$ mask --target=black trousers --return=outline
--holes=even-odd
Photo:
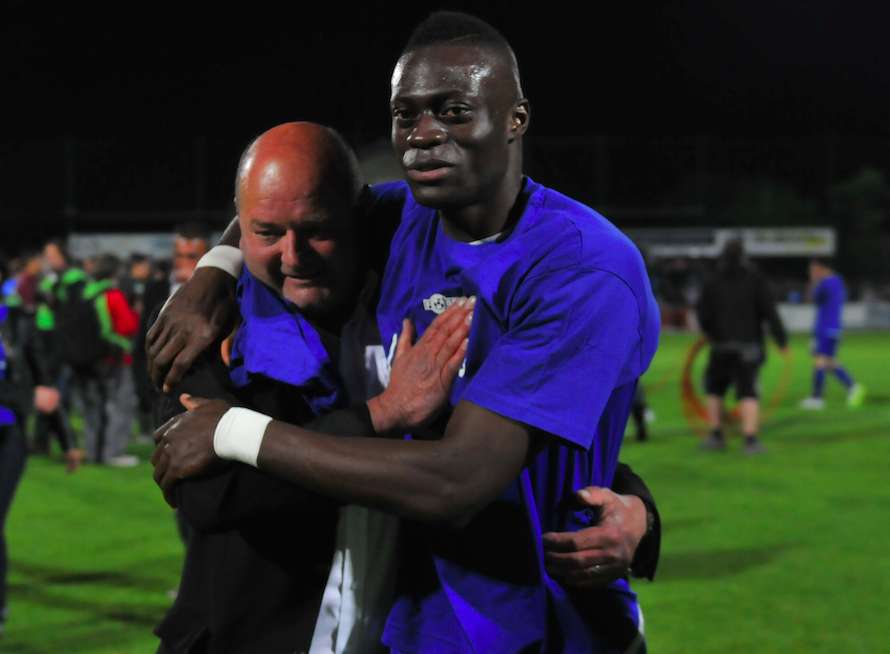
[[[27,449],[23,433],[17,425],[0,426],[0,612],[6,608],[7,551],[5,537],[5,522],[14,495],[25,466],[26,453]]]

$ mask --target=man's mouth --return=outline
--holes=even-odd
[[[320,272],[302,272],[295,274],[285,274],[283,280],[300,285],[310,284],[319,281],[322,276]]]
[[[410,180],[421,183],[438,181],[449,174],[454,164],[443,159],[419,157],[410,150],[403,158],[403,164],[406,170],[406,175]]]

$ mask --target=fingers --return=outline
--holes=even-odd
[[[166,341],[165,334],[167,330],[167,323],[163,312],[151,327],[146,334],[146,353],[150,359],[152,352],[164,345],[158,341]]]
[[[582,549],[579,542],[580,536],[580,532],[549,532],[542,535],[544,547],[547,552],[576,552]]]
[[[166,502],[171,508],[176,509],[177,505],[175,494],[175,488],[172,487],[168,490],[163,492],[163,496]]]
[[[596,565],[613,565],[616,559],[605,550],[597,549],[595,550],[586,550],[579,552],[562,553],[550,552],[545,552],[545,562],[548,572],[561,575],[585,570]]]
[[[548,573],[566,585],[578,587],[594,587],[603,586],[627,574],[627,568],[629,562],[621,560],[612,549],[593,548],[580,551],[565,552],[545,551],[545,566]],[[550,536],[558,536],[563,534],[550,534]]]
[[[450,334],[456,329],[460,328],[467,315],[471,313],[475,302],[475,298],[460,298],[449,306],[443,313],[436,317],[424,333],[421,340],[435,351],[439,349]]]
[[[465,344],[469,333],[472,320],[472,308],[467,312],[463,312],[463,317],[455,324],[449,323],[450,327],[444,334],[444,340],[436,354],[436,363],[441,366],[445,365]]]
[[[613,525],[590,527],[574,532],[547,533],[543,535],[543,542],[545,549],[549,552],[579,552],[585,550],[594,550],[606,547],[612,547],[618,542]]]
[[[161,483],[169,468],[170,459],[162,445],[161,447],[157,448],[152,458],[152,463],[154,467],[153,474],[153,479],[157,485],[161,486]]]
[[[153,382],[159,387],[164,386],[165,376],[176,356],[182,351],[186,344],[186,338],[184,334],[178,333],[172,333],[166,341],[162,348],[153,355],[149,355],[151,368],[150,369]]]
[[[165,471],[160,480],[159,485],[164,493],[165,498],[171,493],[174,485],[179,481],[179,477],[172,468],[168,466]]]
[[[581,506],[603,506],[611,502],[614,494],[610,489],[593,486],[589,486],[577,491],[575,497],[577,504]]]
[[[186,343],[176,355],[171,365],[163,382],[163,388],[164,392],[169,392],[185,375],[192,366],[195,361],[210,343],[204,339],[199,339]]]
[[[444,388],[449,388],[460,369],[463,364],[464,359],[468,346],[468,339],[464,338],[457,349],[453,352],[448,360],[442,368],[441,378]]]
[[[193,411],[210,402],[208,399],[194,396],[184,393],[180,395],[179,399],[182,405],[189,411]]]
[[[171,332],[165,320],[159,319],[147,334],[146,351],[149,373],[152,376],[155,372],[155,358],[167,344]],[[151,340],[148,340],[150,335]]]
[[[156,447],[151,456],[150,461],[155,468],[158,464],[165,448],[165,443],[159,443]]]
[[[154,431],[153,434],[154,441],[156,445],[160,443],[167,431],[171,428],[174,423],[178,418],[178,416],[174,416],[168,420]]]
[[[413,345],[414,339],[414,329],[412,321],[406,318],[402,323],[402,331],[398,340],[394,359],[397,359],[407,353]]]

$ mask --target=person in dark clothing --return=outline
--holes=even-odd
[[[2,632],[7,613],[6,596],[7,552],[5,537],[5,520],[18,484],[25,466],[26,445],[22,427],[29,412],[35,409],[43,414],[51,413],[57,409],[59,402],[59,393],[54,387],[36,386],[28,366],[21,356],[11,345],[7,321],[7,307],[0,305],[0,632]]]
[[[698,320],[710,344],[710,354],[705,376],[710,434],[703,444],[704,449],[723,450],[726,446],[722,429],[723,399],[730,386],[734,386],[739,402],[746,454],[756,454],[765,450],[758,438],[759,409],[758,372],[765,359],[764,323],[768,325],[773,338],[784,352],[787,347],[787,336],[766,280],[745,258],[742,242],[736,239],[727,243],[718,262],[716,273],[706,283],[697,307]]]

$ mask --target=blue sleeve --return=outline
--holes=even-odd
[[[826,300],[826,290],[824,281],[819,283],[816,288],[814,292],[813,298],[815,303],[820,306],[824,304]]]
[[[553,272],[524,281],[512,301],[508,330],[490,351],[462,398],[499,414],[519,421],[587,449],[592,445],[600,417],[613,390],[620,385],[636,379],[642,371],[640,310],[633,292],[620,278],[608,272],[586,269],[571,269]]]

